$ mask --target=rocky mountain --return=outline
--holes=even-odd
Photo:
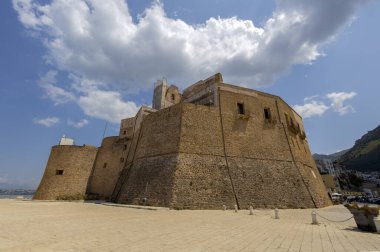
[[[354,146],[341,156],[337,161],[342,164],[348,169],[356,170],[361,171],[380,171],[380,124],[378,127],[370,131],[364,135],[358,140],[356,141]]]
[[[349,151],[349,149],[345,149],[347,150],[343,150],[332,154],[313,154],[312,156],[314,160],[319,159],[329,159],[333,161],[337,161],[336,160],[347,152]]]

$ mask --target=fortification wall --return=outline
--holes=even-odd
[[[212,155],[223,156],[224,154],[219,111],[218,107],[210,106],[198,105],[190,103],[184,103],[182,107],[180,144],[179,149],[181,153],[197,154],[204,155]]]
[[[171,207],[179,209],[221,209],[223,204],[231,209],[236,203],[228,173],[228,169],[224,156],[183,153],[180,153],[178,157],[178,162],[175,175],[173,190],[173,197],[171,203]]]
[[[117,135],[112,137],[108,137],[103,139],[101,146],[98,151],[91,176],[89,182],[87,192],[93,198],[109,200],[115,187],[117,181],[124,164],[125,157],[125,153],[131,143],[125,138],[120,139]]]
[[[328,205],[327,193],[312,160],[306,139],[301,134],[304,130],[301,118],[284,102],[278,97],[246,89],[234,88],[228,85],[219,84],[217,107],[183,103],[156,112],[145,117],[140,129],[134,133],[125,167],[119,180],[120,188],[115,199],[120,203],[143,204],[195,209],[220,209],[223,204],[232,207],[236,203],[241,208],[248,208],[251,204],[255,207],[303,208]],[[238,103],[243,104],[244,113],[238,113]],[[291,119],[293,127],[288,126]]]
[[[58,145],[52,147],[46,168],[42,179],[33,199],[42,200],[71,199],[80,199],[84,197],[88,181],[93,165],[97,151],[97,148],[92,146],[66,146]]]
[[[177,166],[177,154],[168,154],[166,155],[162,155],[147,157],[145,157],[135,160],[128,173],[128,177],[122,185],[121,192],[117,200],[118,203],[137,204],[143,204],[169,207],[172,200],[172,192],[174,177],[174,172]]]
[[[229,90],[220,90],[220,103],[223,123],[226,152],[227,156],[232,157],[242,157],[258,159],[293,161],[287,145],[286,136],[281,125],[278,122],[278,116],[274,97],[261,95],[253,91],[246,93],[235,93]],[[237,103],[244,104],[245,113],[249,118],[239,118],[237,107]],[[265,120],[264,113],[264,108],[270,108],[272,120]]]
[[[315,206],[305,186],[299,173],[292,162],[276,160],[266,160],[243,158],[235,158],[228,159],[232,179],[234,184],[240,208],[246,209],[251,205],[257,208],[311,208]]]
[[[137,146],[135,159],[139,159],[150,156],[162,155],[174,153],[178,153],[180,132],[181,124],[181,103],[173,106],[163,109],[145,117],[142,126],[142,131]]]
[[[305,172],[304,166],[297,166],[293,159],[292,148],[287,135],[288,129],[283,126],[280,119],[281,113],[277,108],[277,97],[252,91],[232,92],[228,87],[220,92],[220,113],[218,107],[212,107],[190,104],[183,104],[182,115],[180,150],[174,183],[172,206],[180,208],[212,208],[219,209],[224,204],[231,207],[237,202],[240,208],[246,208],[252,205],[256,207],[300,208],[315,207],[313,199],[321,198],[325,191],[318,179],[312,180]],[[300,153],[296,158],[308,165],[310,153]],[[237,103],[244,103],[245,116],[239,116],[237,112]],[[271,120],[265,118],[264,109],[270,109]],[[293,111],[285,104],[288,113]],[[310,191],[308,187],[313,187]],[[298,118],[301,125],[302,121]]]
[[[131,204],[143,203],[143,198],[147,199],[146,204],[150,204],[160,206],[169,206],[172,198],[172,190],[173,186],[174,172],[177,166],[177,158],[179,146],[181,115],[181,103],[159,111],[145,117],[140,129],[133,137],[131,151],[128,155],[128,163],[123,171],[121,187],[117,197],[116,201],[120,203],[133,203]]]
[[[178,163],[175,172],[175,176],[171,206],[178,209],[187,208],[193,209],[208,208],[216,208],[220,209],[222,205],[233,206],[235,201],[224,156],[223,145],[219,112],[217,107],[184,103],[182,106],[182,117]]]
[[[314,203],[318,207],[322,207],[327,206],[332,204],[325,187],[321,176],[312,157],[308,144],[307,140],[306,135],[302,136],[305,132],[301,117],[296,113],[283,101],[279,99],[278,103],[282,124],[285,129],[287,135],[290,148],[296,164],[302,177],[303,182],[308,189],[308,191],[312,198]],[[291,118],[298,129],[299,127],[298,131],[292,130],[289,126]]]

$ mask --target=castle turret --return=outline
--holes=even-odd
[[[154,87],[153,104],[153,109],[159,110],[164,108],[169,107],[175,104],[178,104],[181,100],[181,95],[179,92],[178,87],[171,85],[169,86],[166,79],[164,78],[161,80],[157,80]]]

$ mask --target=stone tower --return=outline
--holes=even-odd
[[[181,100],[181,95],[179,92],[178,87],[171,85],[168,84],[166,79],[164,78],[161,80],[157,80],[154,87],[153,104],[153,109],[159,110],[165,108],[169,107],[180,102]]]

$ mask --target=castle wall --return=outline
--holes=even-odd
[[[182,118],[179,152],[184,153],[206,155],[212,155],[223,156],[224,154],[219,111],[217,107],[199,105],[188,103],[184,103],[182,106]]]
[[[302,121],[301,117],[296,113],[283,101],[279,99],[278,103],[282,124],[285,129],[287,135],[290,148],[297,166],[302,177],[303,182],[306,186],[308,188],[308,192],[311,196],[315,205],[318,207],[322,207],[326,206],[331,205],[331,201],[324,185],[323,180],[313,159],[308,144],[306,136],[302,137],[305,131]],[[298,132],[293,130],[289,126],[290,117],[292,119],[299,130]]]
[[[172,198],[172,192],[174,176],[174,172],[177,166],[177,159],[179,144],[181,117],[181,103],[156,112],[145,117],[140,129],[133,137],[131,150],[128,156],[127,164],[118,183],[121,184],[119,192],[116,192],[115,200],[120,203],[142,203],[144,198],[147,199],[146,204],[151,204],[161,206],[169,206]]]
[[[108,200],[111,196],[122,169],[124,165],[125,154],[131,142],[124,138],[122,139],[116,136],[112,137],[108,137],[103,139],[101,146],[98,151],[91,176],[89,182],[87,192],[92,197],[99,199],[104,199]]]
[[[244,158],[239,158],[235,157],[228,160],[232,179],[234,183],[237,196],[240,208],[246,209],[251,205],[255,208],[313,208],[314,204],[310,197],[299,173],[292,162],[277,160],[268,160]]]
[[[227,156],[274,160],[293,161],[287,144],[286,137],[282,127],[278,122],[278,118],[275,100],[273,97],[262,95],[253,91],[248,94],[242,93],[235,93],[228,90],[224,90],[222,85],[220,93],[220,101],[221,111],[223,118],[224,136]],[[245,113],[250,118],[239,118],[237,107],[238,102],[244,104]],[[272,121],[266,121],[264,117],[264,108],[269,108],[271,112]]]
[[[314,168],[310,162],[310,151],[304,152],[308,148],[307,141],[302,153],[292,154],[293,147],[288,143],[288,129],[282,125],[277,107],[278,98],[258,92],[232,89],[227,85],[220,85],[220,112],[218,107],[189,104],[183,104],[182,115],[180,151],[175,177],[172,205],[179,208],[214,208],[219,209],[224,204],[231,207],[237,202],[240,208],[246,208],[252,205],[256,207],[303,208],[315,206],[313,199],[321,199],[325,193],[322,182],[309,171]],[[237,102],[244,104],[245,116],[239,116],[237,109]],[[270,109],[271,119],[265,119],[264,109]],[[282,109],[286,109],[287,113],[294,112],[284,103]],[[297,160],[303,164],[298,166],[293,160]],[[297,118],[299,124],[303,127],[301,119]],[[295,154],[298,159],[292,159]],[[223,121],[220,122],[220,113]],[[324,205],[329,204],[326,200]]]
[[[236,204],[235,201],[234,195],[228,173],[228,168],[224,157],[217,155],[182,153],[178,154],[178,164],[175,172],[175,176],[173,188],[173,197],[170,206],[179,209],[222,209],[223,204],[227,206],[231,209]]]
[[[235,200],[224,155],[219,112],[218,108],[213,106],[206,106],[186,103],[182,105],[182,117],[178,165],[175,174],[173,193],[172,207],[179,208],[216,208],[221,209],[222,205],[232,206],[235,204]]]
[[[104,138],[100,148],[84,146],[53,146],[44,175],[35,197],[37,199],[49,199],[81,197],[87,192],[87,196],[109,200],[121,203],[163,206],[181,209],[220,209],[224,204],[230,208],[236,204],[242,209],[251,206],[269,208],[296,208],[319,207],[331,204],[322,180],[310,153],[301,117],[279,97],[252,90],[223,83],[221,73],[186,88],[182,97],[175,86],[168,86],[164,80],[155,85],[154,106],[161,109],[157,110],[143,106],[135,117],[122,120],[119,136]],[[173,105],[182,99],[183,103]]]
[[[46,168],[42,179],[33,199],[42,200],[71,199],[83,199],[85,194],[88,181],[93,165],[97,151],[97,148],[92,146],[66,146],[58,145],[52,147]],[[63,173],[60,176],[59,173]]]

